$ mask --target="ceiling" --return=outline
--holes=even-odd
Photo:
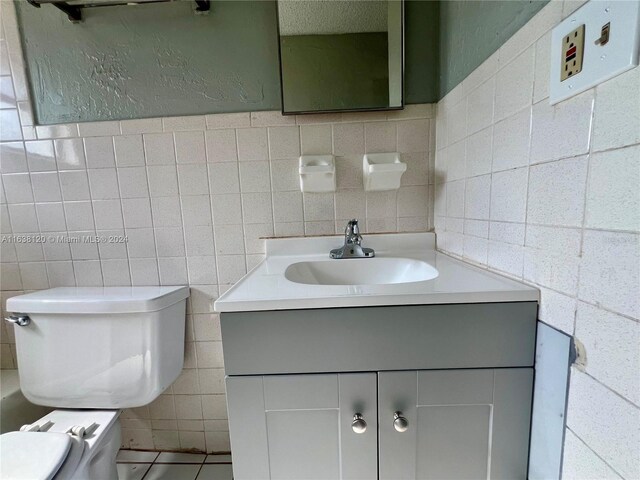
[[[387,32],[387,21],[388,1],[372,0],[279,0],[278,4],[280,28],[281,35],[311,35],[377,32]]]

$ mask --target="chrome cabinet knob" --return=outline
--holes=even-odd
[[[31,320],[27,315],[11,315],[7,317],[4,319],[8,322],[15,324],[19,326],[28,326]]]
[[[402,417],[402,412],[398,411],[397,410],[394,414],[394,420],[393,424],[396,431],[401,433],[405,432],[408,428],[408,423],[407,419],[403,416]]]
[[[361,434],[365,432],[367,428],[367,424],[363,417],[361,413],[356,413],[353,418],[352,426],[352,430],[357,434]]]

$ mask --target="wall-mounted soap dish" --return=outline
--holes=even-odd
[[[376,191],[395,190],[399,189],[402,175],[406,171],[407,167],[406,163],[401,162],[399,153],[396,152],[392,153],[379,153],[365,154],[363,158],[363,171],[364,187],[365,191]]]
[[[334,192],[336,188],[335,161],[333,155],[306,155],[300,157],[299,162],[300,186],[302,192]]]

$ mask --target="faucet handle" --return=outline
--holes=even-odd
[[[356,219],[351,219],[347,224],[345,231],[345,239],[346,243],[355,243],[359,245],[362,239],[359,231],[358,220]]]

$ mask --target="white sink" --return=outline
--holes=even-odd
[[[349,259],[318,261],[306,261],[294,263],[288,266],[285,271],[285,276],[289,281],[302,284],[317,285],[382,285],[418,282],[429,280],[438,277],[439,271],[424,261],[405,258],[377,258]]]

